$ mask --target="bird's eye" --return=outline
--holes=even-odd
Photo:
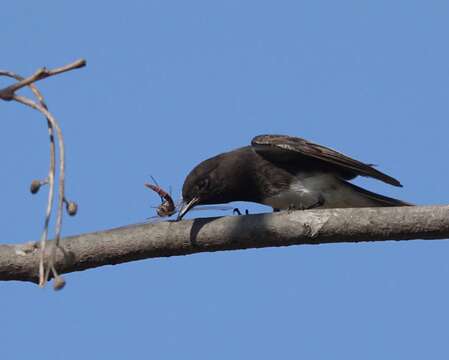
[[[208,178],[205,178],[201,179],[198,183],[198,187],[201,191],[202,190],[206,189],[209,185],[209,180]]]

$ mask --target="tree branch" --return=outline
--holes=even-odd
[[[183,255],[204,252],[308,244],[318,244],[346,242],[398,240],[427,239],[441,239],[449,237],[449,206],[418,206],[410,207],[339,209],[298,211],[267,214],[213,218],[204,218],[177,222],[173,221],[132,225],[104,231],[63,238],[54,265],[63,273],[149,258]],[[17,280],[38,282],[39,242],[17,245],[0,245],[0,280]]]
[[[20,81],[11,85],[6,88],[0,90],[0,99],[7,101],[12,100],[16,91],[31,84],[51,76],[57,75],[59,74],[86,66],[86,61],[83,59],[79,59],[79,60],[64,66],[50,70],[43,68],[38,69],[34,74],[26,78],[21,77]],[[11,72],[5,71],[0,70],[0,75],[2,75],[17,78],[17,75]]]
[[[62,132],[58,122],[55,118],[49,111],[47,106],[41,93],[37,88],[34,82],[69,71],[83,67],[87,64],[83,58],[67,65],[51,70],[45,68],[41,68],[32,75],[26,78],[12,72],[0,70],[0,76],[3,76],[15,79],[17,82],[3,89],[0,89],[0,100],[10,101],[13,100],[30,107],[38,111],[43,114],[47,121],[50,146],[50,162],[49,171],[46,179],[42,180],[36,179],[32,181],[30,188],[31,193],[36,194],[42,185],[48,184],[49,188],[47,205],[43,231],[41,236],[39,273],[40,277],[39,285],[43,287],[47,281],[48,275],[51,271],[57,282],[54,283],[55,290],[60,289],[64,286],[65,282],[58,274],[54,265],[54,259],[56,255],[56,247],[58,247],[61,233],[63,206],[65,204],[69,215],[74,216],[77,211],[77,203],[67,200],[65,196],[65,147]],[[51,254],[47,259],[49,264],[45,264],[46,258],[45,244],[47,240],[55,189],[56,167],[56,158],[55,133],[57,138],[59,153],[59,171],[57,213],[55,229],[55,235],[56,239],[52,248]],[[26,86],[30,87],[37,100],[37,102],[23,96],[17,95],[16,92]]]

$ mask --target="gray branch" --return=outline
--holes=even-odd
[[[267,214],[213,218],[204,218],[177,222],[173,221],[133,225],[99,232],[85,234],[61,239],[61,246],[58,250],[55,265],[62,274],[107,265],[112,265],[142,259],[183,255],[204,252],[310,244],[369,241],[436,239],[449,238],[449,206],[417,206],[411,207],[341,209],[298,211]],[[39,242],[16,245],[8,244],[0,245],[0,280],[17,280],[37,282],[39,263]],[[49,243],[48,250],[55,243]]]

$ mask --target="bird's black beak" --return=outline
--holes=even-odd
[[[186,213],[191,209],[198,203],[200,199],[198,197],[194,197],[193,199],[188,202],[183,204],[178,214],[177,221],[181,220]]]

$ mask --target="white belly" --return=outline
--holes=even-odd
[[[297,181],[290,184],[289,190],[268,198],[263,203],[274,208],[281,209],[295,208],[298,209],[307,209],[312,207],[321,208],[335,208],[356,207],[373,206],[372,200],[345,184],[345,181],[341,180],[330,174],[320,174],[304,177],[299,174]],[[325,201],[320,205],[320,199]]]

